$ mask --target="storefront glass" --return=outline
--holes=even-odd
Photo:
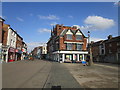
[[[72,54],[66,54],[65,56],[65,60],[73,60],[73,58]]]
[[[79,56],[80,61],[81,60],[83,60],[83,55],[81,53]]]

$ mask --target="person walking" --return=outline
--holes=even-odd
[[[88,54],[86,60],[86,65],[89,66],[89,64],[90,56]]]

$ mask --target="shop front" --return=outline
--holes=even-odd
[[[86,51],[56,51],[58,52],[54,52],[53,55],[53,60],[57,61],[68,62],[74,63],[75,62],[81,62],[82,60],[86,60],[86,59],[88,52]]]
[[[18,61],[22,59],[22,51],[18,49],[16,49],[16,60]]]
[[[15,61],[15,49],[11,47],[10,47],[8,51],[8,62],[11,62]]]

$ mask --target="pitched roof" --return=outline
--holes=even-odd
[[[83,36],[86,38],[83,33],[81,31],[80,29],[74,30],[70,29],[65,29],[61,32],[60,36],[64,36],[67,32],[68,30],[72,30],[70,31],[74,34],[77,34],[75,33],[79,30],[80,32],[80,34],[81,32]]]
[[[120,36],[116,36],[118,37],[114,37],[110,39],[102,40],[101,40],[90,44],[93,46],[99,46],[100,44],[113,42],[116,41],[120,41]]]

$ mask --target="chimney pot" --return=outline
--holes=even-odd
[[[109,34],[108,39],[112,39],[112,35],[110,35]]]

